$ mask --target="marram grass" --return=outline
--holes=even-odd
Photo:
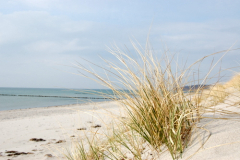
[[[235,75],[232,79],[228,81],[225,85],[226,88],[232,87],[238,90],[240,90],[240,74],[239,73]]]
[[[144,49],[132,43],[138,57],[133,58],[117,47],[109,52],[117,58],[118,63],[105,61],[108,65],[107,69],[100,66],[107,74],[106,78],[79,64],[77,66],[81,71],[82,75],[96,81],[114,91],[117,98],[125,99],[119,102],[126,112],[126,119],[121,119],[117,128],[113,127],[112,132],[101,137],[105,141],[100,141],[96,136],[91,139],[86,136],[87,142],[80,141],[72,152],[67,155],[68,159],[72,160],[109,159],[148,159],[144,154],[145,145],[160,154],[165,147],[170,153],[173,159],[178,159],[188,145],[191,137],[191,133],[208,108],[202,105],[202,101],[208,97],[213,97],[214,104],[221,102],[227,96],[224,90],[224,86],[219,84],[213,86],[210,90],[202,91],[209,74],[206,75],[197,89],[188,94],[183,91],[183,87],[190,84],[189,79],[193,67],[209,56],[205,56],[188,67],[182,68],[178,67],[178,64],[174,64],[173,57],[168,55],[168,53],[164,53],[160,60],[154,56],[149,45]],[[89,74],[92,76],[85,76]]]
[[[200,102],[206,106],[212,106],[216,105],[220,103],[224,103],[225,100],[227,96],[228,96],[232,93],[238,91],[240,91],[240,74],[237,74],[231,78],[228,82],[224,83],[217,83],[211,86],[207,89],[202,90],[201,93],[200,99],[198,99],[199,101]],[[206,102],[208,103],[203,103]]]
[[[218,104],[219,103],[223,103],[225,99],[230,93],[226,91],[227,87],[225,85],[218,83],[214,85],[209,88],[210,89],[203,90],[201,97],[201,101],[206,101],[208,102],[208,106],[213,106]]]

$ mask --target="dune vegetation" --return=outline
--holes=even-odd
[[[113,90],[117,98],[122,98],[118,102],[125,112],[125,118],[114,118],[114,122],[112,129],[103,134],[93,133],[90,136],[86,134],[84,138],[77,143],[73,149],[68,151],[66,157],[70,160],[113,159],[119,160],[132,159],[157,159],[160,154],[165,151],[170,152],[172,159],[176,159],[180,158],[185,149],[189,144],[193,131],[197,129],[197,124],[204,118],[204,113],[217,113],[212,106],[220,103],[224,103],[224,99],[231,93],[225,90],[231,87],[240,89],[240,75],[237,75],[227,83],[223,84],[217,83],[211,85],[207,90],[204,86],[208,79],[210,74],[208,72],[202,79],[197,88],[195,87],[187,91],[184,90],[184,86],[196,84],[200,79],[194,81],[189,78],[192,74],[192,68],[195,67],[205,59],[220,53],[220,52],[209,55],[202,58],[187,67],[181,68],[174,60],[174,56],[171,56],[166,52],[159,58],[155,56],[149,44],[144,48],[135,43],[132,43],[138,57],[133,58],[127,53],[118,48],[110,49],[110,53],[118,59],[118,63],[105,61],[108,67],[104,68],[100,66],[107,74],[105,78],[91,70],[79,64],[77,66],[83,74],[82,75],[94,80],[112,90]],[[222,51],[223,54],[228,51]],[[110,80],[113,76],[114,80]]]
[[[206,101],[205,105],[212,106],[216,105],[220,103],[224,103],[226,97],[233,93],[237,91],[240,91],[240,74],[237,74],[231,78],[228,82],[222,83],[218,83],[214,84],[208,89],[203,90],[200,97],[201,97],[200,100],[202,102]]]
[[[236,74],[232,79],[227,82],[226,82],[225,86],[226,88],[233,87],[239,90],[240,90],[240,74]]]

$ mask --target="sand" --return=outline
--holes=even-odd
[[[5,111],[0,111],[0,160],[7,159],[20,160],[27,159],[31,160],[58,159],[64,159],[62,152],[64,150],[71,147],[72,143],[77,140],[79,136],[84,134],[84,130],[77,130],[83,128],[89,130],[104,130],[106,129],[105,125],[111,122],[112,117],[110,113],[121,116],[121,110],[117,103],[118,102],[101,102],[101,103],[78,105],[52,107],[28,109]],[[226,117],[235,119],[231,120],[215,119],[204,119],[198,124],[199,128],[197,133],[193,133],[192,140],[189,146],[185,151],[180,159],[203,160],[225,160],[227,159],[236,160],[240,159],[240,120],[235,120],[240,117],[238,114],[229,116],[225,115],[213,115],[206,115],[206,116],[218,118]],[[239,96],[229,96],[224,103],[215,106],[216,109],[223,109],[238,112],[240,112],[240,100]],[[11,153],[6,153],[6,151],[15,151],[29,153],[24,155],[12,156],[6,156]],[[172,159],[169,153],[165,152],[158,158],[162,160],[170,160]],[[45,140],[40,142],[30,141],[33,138],[41,138]],[[93,128],[93,126],[99,125],[102,127]],[[55,143],[60,140],[61,143]],[[151,157],[146,158],[150,159]]]
[[[99,103],[95,103],[80,105],[59,106],[53,107],[38,108],[15,110],[4,111],[0,111],[0,160],[12,159],[17,160],[23,160],[30,159],[28,160],[60,159],[64,159],[62,150],[66,150],[66,149],[71,147],[72,142],[73,142],[82,134],[84,134],[84,130],[77,130],[83,128],[95,130],[104,129],[104,123],[109,123],[111,117],[108,112],[115,114],[119,114],[119,110],[118,106],[116,102],[101,102]],[[7,156],[12,153],[6,153],[6,151],[15,151],[29,153],[15,156]],[[33,138],[44,139],[46,141],[29,141]],[[101,127],[93,127],[91,126],[101,125]],[[59,139],[61,143],[55,143],[59,141]]]

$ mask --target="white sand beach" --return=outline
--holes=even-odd
[[[62,149],[70,147],[72,142],[77,139],[79,135],[84,134],[84,129],[89,130],[89,129],[98,130],[104,127],[104,123],[108,121],[111,116],[107,116],[109,112],[115,113],[119,113],[118,108],[116,102],[101,102],[97,103],[93,103],[81,105],[77,105],[61,106],[41,108],[36,108],[17,110],[1,111],[0,114],[0,160],[14,159],[19,160],[23,160],[27,159],[31,160],[58,159],[65,159],[61,152]],[[27,153],[29,154],[25,154],[13,156],[7,156],[13,153],[6,153],[6,151],[14,151]],[[29,141],[33,138],[42,139],[46,141]],[[93,127],[99,125],[102,127]],[[83,130],[77,130],[82,128]]]
[[[61,159],[65,159],[61,152],[62,149],[70,148],[72,142],[76,140],[82,134],[84,134],[84,129],[88,130],[93,129],[93,130],[104,129],[105,124],[109,123],[111,119],[109,112],[116,114],[120,114],[120,108],[117,103],[118,102],[111,102],[92,103],[88,104],[52,107],[27,109],[18,110],[2,111],[0,113],[0,160],[5,160],[9,159],[14,160],[28,160]],[[234,160],[238,160],[240,156],[240,121],[234,120],[210,119],[203,119],[199,124],[199,126],[205,126],[201,129],[199,129],[200,136],[196,137],[193,133],[192,142],[183,154],[182,159],[201,160],[224,160],[229,159]],[[240,112],[240,99],[231,96],[226,99],[224,103],[217,105],[216,108]],[[158,159],[169,160],[172,159],[169,153],[165,152]],[[8,151],[17,151],[27,153],[22,155],[8,156],[13,153],[5,153]],[[29,140],[33,138],[37,138],[34,142]],[[202,147],[200,146],[204,143],[206,144]],[[229,107],[230,105],[234,105],[234,107]],[[216,115],[207,115],[213,117]],[[237,114],[235,118],[240,117]],[[98,127],[95,125],[101,125]],[[44,141],[41,141],[41,137]],[[211,136],[207,139],[210,134]]]

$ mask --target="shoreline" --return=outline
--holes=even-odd
[[[13,111],[24,110],[35,109],[39,109],[43,108],[42,109],[46,108],[44,109],[48,108],[61,107],[74,107],[86,105],[96,104],[94,105],[103,103],[114,102],[112,101],[102,101],[100,102],[89,102],[74,104],[60,105],[56,105],[44,107],[35,107],[30,108],[16,109],[4,110],[0,110],[0,112],[9,111]]]
[[[3,110],[0,111],[0,120],[2,120],[2,116],[4,116],[6,114],[13,113],[13,114],[17,112],[28,112],[32,111],[33,115],[35,112],[44,111],[49,111],[53,110],[57,111],[55,109],[63,110],[65,109],[67,113],[73,112],[72,109],[87,110],[91,110],[91,108],[88,108],[94,105],[99,105],[108,103],[112,102],[116,102],[114,101],[103,101],[101,102],[89,102],[76,104],[60,105],[44,107],[39,107],[29,108],[19,109]],[[51,113],[50,111],[49,115]],[[20,116],[22,115],[17,115]],[[96,107],[95,109],[97,109]]]

